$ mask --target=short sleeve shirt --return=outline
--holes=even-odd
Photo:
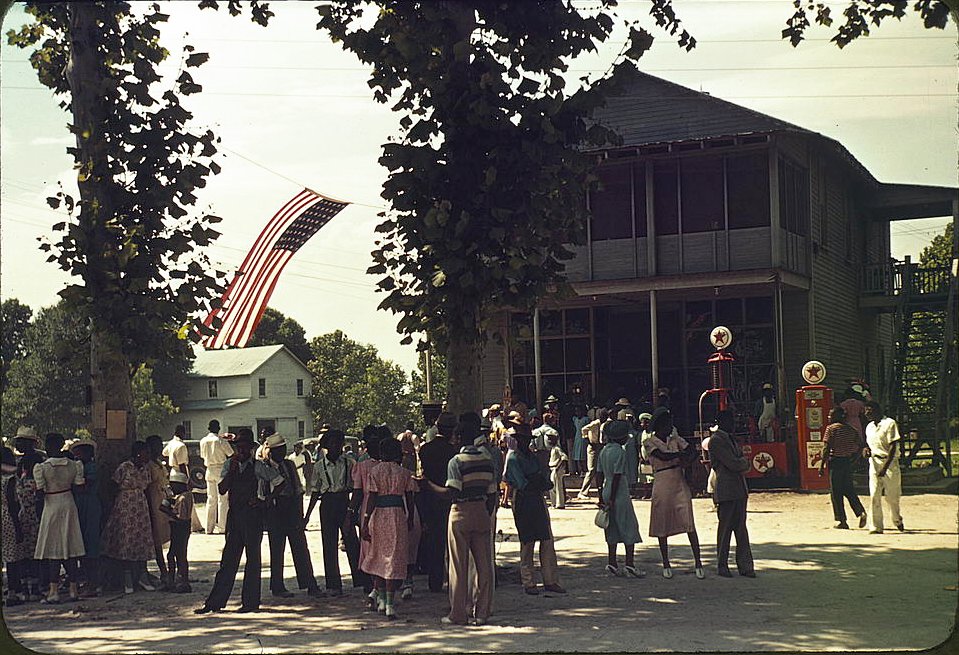
[[[454,499],[480,497],[497,492],[496,473],[494,464],[487,451],[474,445],[465,446],[449,461],[447,475],[446,486],[454,490]]]
[[[896,422],[890,417],[885,417],[878,422],[870,422],[866,427],[866,439],[868,447],[873,455],[877,455],[883,458],[888,456],[892,448],[892,444],[900,440],[900,436]]]
[[[189,454],[186,444],[178,438],[174,436],[165,446],[162,453],[167,459],[169,467],[178,471],[180,465],[189,465]]]

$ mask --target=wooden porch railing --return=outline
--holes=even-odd
[[[927,295],[939,294],[946,295],[949,287],[949,267],[923,267],[910,261],[908,256],[904,261],[897,261],[881,264],[868,264],[864,266],[861,273],[860,287],[862,294],[876,296]]]

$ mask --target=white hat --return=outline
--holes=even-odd
[[[92,439],[84,437],[84,438],[75,439],[69,444],[68,449],[72,453],[77,447],[82,446],[89,446],[96,450],[97,448],[97,443]]]
[[[275,447],[284,446],[288,445],[287,444],[286,440],[281,434],[275,433],[267,437],[264,445],[271,448]]]
[[[188,484],[189,480],[186,474],[179,470],[171,470],[169,477],[170,482],[176,482],[184,484]]]

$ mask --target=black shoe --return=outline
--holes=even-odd
[[[286,598],[290,598],[294,596],[293,592],[286,589],[282,589],[284,590],[273,591],[272,594],[275,597]]]
[[[756,573],[753,571],[747,571],[745,572],[740,572],[739,575],[750,578],[756,578]]]
[[[258,611],[260,609],[257,607],[246,606],[242,606],[236,610],[235,609],[236,613],[249,613]]]
[[[716,572],[720,577],[724,577],[729,578],[733,577],[729,569],[720,569]]]
[[[897,529],[901,532],[904,532],[905,530],[903,521],[901,521],[896,524]]]
[[[838,524],[834,526],[834,528],[839,529],[849,529],[849,525],[845,522],[839,522]]]
[[[217,612],[221,608],[217,608],[204,605],[201,607],[194,610],[194,614],[204,614]]]

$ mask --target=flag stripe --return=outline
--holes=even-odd
[[[239,327],[238,337],[234,340],[238,344],[245,344],[250,338],[265,310],[282,272],[294,253],[289,251],[277,251],[282,254],[269,273],[264,279],[263,286],[263,291],[257,298],[254,313],[247,313],[245,322]]]
[[[245,261],[238,271],[237,277],[238,283],[233,293],[225,298],[229,300],[229,305],[224,311],[236,313],[243,312],[248,300],[248,296],[258,282],[259,271],[265,259],[271,251],[271,247],[287,227],[295,220],[297,216],[318,200],[316,194],[304,191],[297,195],[294,201],[287,203],[268,225],[261,234]]]
[[[235,304],[235,300],[241,296],[253,278],[249,273],[272,242],[296,217],[298,209],[308,200],[314,200],[319,196],[311,191],[304,189],[295,196],[276,212],[258,236],[252,248],[247,254],[225,293],[221,296],[224,303],[229,300],[231,304]],[[229,311],[229,307],[224,306],[211,312],[204,322],[207,326],[211,325],[214,317],[220,313]],[[207,347],[218,347],[213,344],[215,337],[207,339]]]
[[[282,259],[293,254],[287,251],[271,250],[262,265],[257,272],[257,285],[244,297],[243,307],[236,312],[232,313],[232,320],[229,326],[224,326],[222,342],[227,345],[235,345],[240,341],[239,336],[243,330],[254,309],[258,307],[275,270],[282,267]]]

